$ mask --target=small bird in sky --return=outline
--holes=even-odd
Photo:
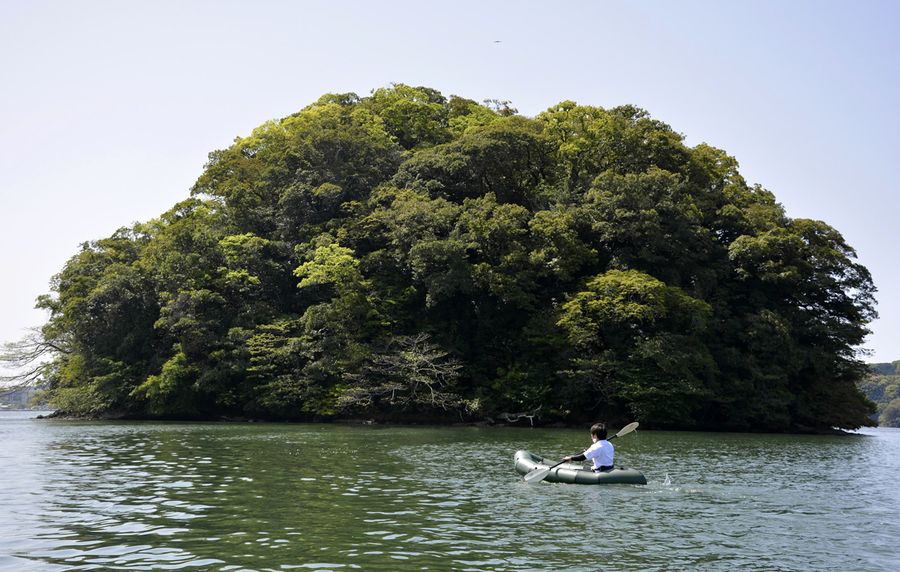
[[[501,43],[501,40],[494,40],[493,43]]]

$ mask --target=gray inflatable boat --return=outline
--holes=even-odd
[[[562,464],[551,470],[543,480],[550,482],[591,485],[610,484],[648,484],[645,477],[639,470],[617,467],[611,470],[596,473],[578,463],[571,462]],[[520,475],[525,475],[536,469],[544,469],[552,466],[556,462],[548,462],[541,457],[525,450],[520,450],[515,453],[515,469]]]

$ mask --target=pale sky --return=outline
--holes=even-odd
[[[0,0],[0,342],[17,339],[47,318],[32,305],[81,242],[106,237],[120,227],[157,216],[187,196],[210,151],[225,147],[263,122],[293,113],[330,91],[364,94],[393,82],[427,86],[475,100],[504,99],[529,117],[565,99],[596,106],[638,105],[683,134],[688,145],[707,142],[736,157],[747,180],[771,190],[792,217],[821,219],[841,231],[875,279],[880,316],[867,343],[867,361],[900,361],[900,267],[894,255],[900,200],[894,186],[900,175],[897,139],[900,135],[900,1],[783,1],[779,0],[531,2],[249,1]]]

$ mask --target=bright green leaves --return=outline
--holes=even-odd
[[[689,333],[704,328],[711,312],[709,305],[700,300],[692,298],[677,288],[668,286],[651,276],[635,271],[611,270],[589,280],[584,290],[573,295],[570,300],[563,304],[559,325],[567,332],[572,343],[582,348],[601,349],[615,346],[623,342],[665,331]]]
[[[353,251],[333,243],[315,249],[310,260],[306,262],[293,272],[300,280],[298,287],[303,288],[310,286],[333,285],[338,291],[348,291],[359,288],[363,282],[363,278],[359,271],[359,262],[353,255]]]
[[[148,411],[158,414],[194,414],[195,408],[192,397],[191,385],[195,382],[199,375],[199,369],[193,365],[183,352],[178,352],[164,364],[159,374],[150,376],[139,386],[133,391],[132,395],[147,402]]]
[[[625,272],[612,270],[605,274],[595,277],[587,283],[586,290],[578,293],[563,305],[563,315],[559,324],[568,332],[572,342],[580,346],[604,346],[603,341],[599,336],[606,330],[626,332],[636,330],[639,335],[641,326],[651,326],[667,314],[666,294],[668,290],[663,283],[647,275],[632,271]]]
[[[312,330],[318,327],[326,327],[349,340],[372,322],[378,322],[377,314],[370,305],[373,297],[369,295],[370,283],[359,270],[360,263],[351,250],[332,242],[315,248],[309,260],[294,270],[294,275],[299,278],[298,288],[310,290],[320,293],[321,303],[308,308],[303,317]]]
[[[449,128],[455,139],[456,138],[475,131],[482,127],[489,125],[503,116],[485,106],[478,104],[471,100],[452,96],[448,104],[449,110]]]

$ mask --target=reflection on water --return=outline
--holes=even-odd
[[[399,428],[261,424],[94,423],[27,420],[0,414],[0,476],[0,570],[497,570],[773,570],[892,570],[900,557],[900,495],[891,480],[900,468],[900,431],[883,429],[858,436],[834,437],[638,432],[618,441],[618,462],[644,470],[649,486],[525,485],[512,468],[512,452],[525,447],[554,459],[586,445],[585,431],[451,428]]]

